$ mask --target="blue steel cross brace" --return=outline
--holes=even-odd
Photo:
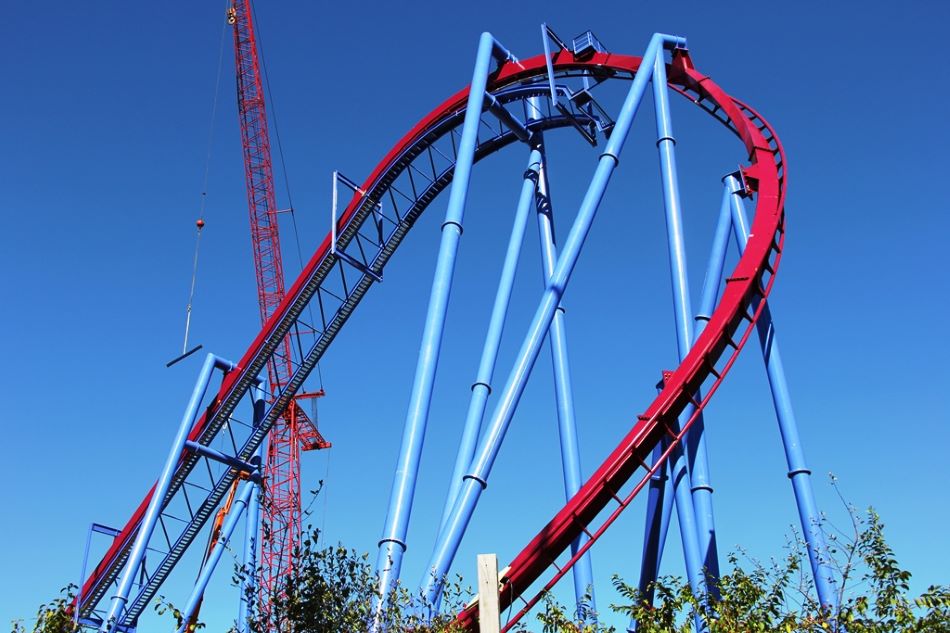
[[[663,48],[669,46],[685,46],[685,39],[658,34],[652,37],[644,57],[645,63],[632,82],[605,150],[598,161],[595,172],[547,285],[490,420],[470,471],[446,525],[439,533],[431,561],[426,569],[430,572],[423,588],[423,598],[430,604],[437,604],[447,574],[488,478],[553,318],[605,192],[611,175],[619,163],[619,156],[651,76],[650,68],[653,60],[662,55]]]
[[[190,399],[182,418],[178,431],[150,500],[110,608],[100,629],[103,633],[113,633],[119,625],[133,585],[136,573],[146,552],[147,546],[158,521],[159,514],[170,486],[172,475],[185,446],[189,432],[197,419],[200,404],[206,393],[212,374],[216,368],[226,373],[234,368],[234,364],[208,353]]]
[[[222,527],[220,536],[209,554],[208,559],[202,567],[192,593],[182,612],[182,622],[177,633],[186,633],[190,627],[190,622],[200,603],[208,583],[227,546],[244,510],[249,507],[252,497],[258,495],[257,484],[252,481],[246,481],[242,491],[236,499]],[[246,622],[242,622],[241,627],[246,626]]]

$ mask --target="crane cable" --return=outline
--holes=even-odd
[[[196,289],[198,270],[201,236],[205,223],[204,218],[206,207],[207,195],[215,127],[223,64],[225,38],[228,28],[227,21],[222,26],[219,44],[219,52],[208,137],[207,148],[200,201],[199,217],[196,223],[196,235],[192,274],[186,312],[184,337],[182,349],[182,355],[170,362],[168,366],[198,350],[199,346],[188,352],[188,345],[192,308]],[[225,2],[226,10],[229,2]]]
[[[202,230],[205,224],[201,216],[200,216],[196,223],[196,234],[195,247],[193,261],[193,268],[188,302],[186,308],[186,314],[184,338],[182,350],[182,355],[186,354],[188,350],[188,342],[192,309],[193,300],[195,293],[197,277],[200,247],[200,242]]]

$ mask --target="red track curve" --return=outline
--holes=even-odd
[[[746,147],[750,164],[742,170],[751,191],[757,196],[749,243],[730,277],[717,307],[691,351],[666,382],[666,386],[615,449],[580,490],[512,562],[504,578],[503,607],[521,595],[612,500],[637,469],[643,467],[654,446],[708,378],[715,375],[715,382],[706,388],[704,406],[735,359],[761,309],[773,283],[784,240],[785,159],[781,146],[768,124],[749,107],[733,99],[707,77],[695,70],[686,52],[678,52],[667,72],[670,87],[691,99],[733,130]],[[226,375],[216,396],[192,429],[188,439],[198,441],[208,429],[211,414],[218,404],[232,397],[273,334],[294,313],[301,292],[330,253],[331,236],[327,234],[278,307],[238,363],[237,368]],[[371,191],[410,147],[432,131],[439,122],[465,108],[468,91],[465,87],[428,114],[393,147],[362,185],[363,191]],[[123,564],[154,490],[154,484],[79,592],[79,603],[83,603],[107,571]],[[619,73],[627,75],[637,72],[642,58],[602,52],[580,61],[567,50],[554,55],[555,71],[585,70],[606,74]],[[543,54],[516,64],[508,62],[489,79],[490,92],[547,73]],[[348,225],[365,199],[355,194],[338,221],[340,229]],[[473,606],[458,616],[468,630],[473,630],[478,613]],[[717,371],[715,365],[728,347],[734,349],[724,366]],[[616,515],[631,501],[639,485],[617,509]],[[738,342],[733,338],[744,324],[745,329]],[[600,530],[606,529],[614,515]]]

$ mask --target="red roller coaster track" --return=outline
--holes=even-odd
[[[587,532],[595,542],[648,480],[652,468],[647,465],[651,450],[666,435],[674,445],[683,436],[670,431],[676,419],[690,404],[697,405],[697,413],[681,430],[685,432],[719,386],[746,341],[772,287],[784,240],[785,157],[780,144],[769,125],[749,107],[731,98],[710,79],[695,70],[686,51],[677,51],[668,70],[669,86],[711,114],[738,136],[747,151],[749,165],[741,169],[749,194],[755,196],[755,213],[747,247],[729,277],[718,305],[688,355],[666,381],[663,390],[638,418],[629,432],[580,490],[515,558],[502,578],[501,604],[506,607],[529,589],[581,533]],[[189,436],[195,441],[209,431],[216,409],[236,400],[270,356],[313,293],[312,286],[332,253],[328,234],[233,371],[227,374],[209,408],[197,421]],[[391,172],[402,163],[415,144],[434,134],[438,126],[464,109],[469,90],[463,89],[439,106],[398,142],[362,185],[363,194],[355,194],[338,222],[341,231],[367,206],[367,200],[391,183]],[[126,556],[151,495],[151,490],[82,588],[80,602],[116,574]],[[630,76],[637,72],[641,58],[601,52],[581,60],[565,49],[552,57],[555,72],[579,71]],[[541,55],[519,63],[506,63],[489,79],[490,92],[546,76],[546,57]],[[458,616],[465,629],[475,631],[477,611],[472,606]],[[558,580],[584,551],[560,566],[547,586]],[[598,528],[589,527],[612,504],[616,505]],[[526,601],[523,612],[536,602],[537,596]],[[700,403],[693,394],[705,393]]]

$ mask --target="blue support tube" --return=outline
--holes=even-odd
[[[648,504],[639,588],[651,604],[653,597],[652,585],[657,578],[670,519],[673,492],[670,487],[670,478],[666,478],[661,489],[653,480],[658,476],[652,478]],[[731,225],[731,194],[724,190],[709,260],[707,266],[699,312],[696,317],[694,339],[698,338],[708,321],[717,301]],[[689,406],[682,416],[689,418],[692,414],[693,408]],[[636,624],[632,619],[627,631],[636,631]],[[661,451],[659,448],[654,450],[654,464]],[[662,472],[666,473],[665,464]],[[654,487],[659,488],[655,494]]]
[[[656,581],[667,534],[669,521],[672,513],[673,491],[667,469],[668,465],[665,461],[651,477],[648,490],[643,549],[638,588],[645,601],[652,604],[654,592],[653,583]],[[664,442],[654,448],[652,455],[652,465],[656,463],[668,445]],[[636,631],[635,620],[631,620],[627,630]]]
[[[224,522],[219,539],[215,544],[200,572],[191,595],[182,612],[182,625],[178,628],[178,633],[185,633],[193,615],[201,601],[208,583],[225,549],[228,545],[232,534],[251,498],[257,494],[257,484],[247,481],[240,494],[235,500],[233,505]]]
[[[380,542],[376,568],[380,584],[377,614],[385,603],[400,574],[402,557],[407,547],[406,537],[439,356],[459,241],[462,233],[462,223],[490,65],[493,57],[502,62],[513,57],[488,33],[483,33],[480,39],[447,209],[422,338],[386,520]]]
[[[652,604],[655,590],[654,584],[657,579],[671,516],[674,494],[671,478],[668,473],[668,462],[663,462],[658,470],[651,476],[648,491],[640,574],[638,584],[640,594],[648,604]],[[652,466],[657,463],[668,446],[666,438],[652,450],[651,461]],[[637,624],[635,618],[631,618],[627,628],[628,633],[636,631]],[[664,388],[668,372],[663,372],[663,378],[657,385],[658,394]]]
[[[611,176],[619,161],[619,156],[651,75],[649,62],[655,59],[665,45],[685,45],[684,39],[657,34],[652,37],[645,56],[648,63],[642,66],[633,81],[604,152],[599,159],[594,175],[537,309],[485,433],[478,452],[445,528],[441,530],[428,568],[430,572],[423,588],[423,596],[430,604],[437,605],[443,583],[487,480],[532,369],[591,226]]]
[[[669,246],[677,343],[680,362],[686,357],[692,344],[692,313],[690,305],[679,193],[672,129],[667,90],[665,60],[662,54],[653,60],[653,91],[656,113],[657,141]],[[707,560],[716,558],[711,499],[707,473],[687,470],[682,449],[676,445],[670,457],[670,470],[688,577],[694,596],[701,597],[706,595]],[[691,474],[695,476],[692,495],[690,488]],[[701,466],[698,459],[694,459],[694,466]],[[697,419],[694,429],[702,423]]]
[[[261,490],[258,488],[252,491],[247,507],[246,528],[243,573],[240,584],[239,612],[237,622],[238,633],[247,633],[251,631],[250,622],[254,615],[255,608],[254,603],[257,592],[257,584],[256,580],[258,539],[260,528],[260,508]]]
[[[695,318],[694,340],[699,337],[715,307],[718,297],[732,223],[731,216],[731,192],[724,190],[703,286],[700,308]],[[666,487],[657,493],[658,501],[654,501],[652,479],[647,515],[643,555],[639,587],[642,594],[648,596],[648,600],[652,603],[652,592],[651,585],[657,577],[670,518],[670,499],[663,494],[672,495],[666,479]],[[666,502],[660,515],[656,516],[656,506],[659,500]],[[689,418],[692,414],[693,408],[689,406],[682,416]],[[635,624],[632,620],[628,630],[635,631]],[[658,453],[655,449],[654,454],[654,464]]]
[[[250,633],[251,629],[250,622],[254,615],[254,603],[257,592],[257,560],[258,542],[260,527],[260,508],[261,492],[260,486],[252,493],[248,503],[246,519],[243,573],[240,584],[239,611],[237,621],[237,628],[239,633]],[[254,409],[253,425],[256,427],[262,419],[265,411],[266,402],[264,390],[259,385],[251,390]],[[263,446],[259,446],[255,454],[256,461],[260,464],[263,450]]]
[[[475,382],[471,386],[471,396],[455,465],[440,525],[444,525],[457,497],[465,474],[471,465],[491,389],[491,384],[513,287],[530,209],[535,199],[539,171],[541,167],[541,153],[536,147],[530,153],[512,229],[493,306]]]
[[[732,227],[732,194],[724,189],[715,232],[703,283],[703,292],[696,318],[694,340],[699,337],[706,325],[719,297],[719,288],[722,284],[722,271],[726,261],[726,249],[729,244],[729,232]],[[656,502],[653,501],[653,481],[647,505],[647,517],[643,553],[643,563],[640,568],[639,591],[653,603],[653,593],[650,587],[657,578],[670,519],[670,499],[663,494],[671,495],[668,477],[665,488],[658,494],[665,503],[658,518],[654,516]],[[688,406],[683,416],[689,419],[694,409]],[[632,619],[627,631],[636,631],[635,623]],[[658,453],[654,450],[653,457],[655,464]]]
[[[213,372],[216,368],[226,373],[234,368],[234,364],[208,353],[181,421],[178,432],[166,459],[162,472],[156,484],[127,560],[117,591],[112,600],[109,611],[100,628],[103,633],[113,633],[119,625],[123,610],[128,602],[136,573],[146,553],[147,546],[156,525],[177,464],[184,448],[189,433],[197,418],[200,405],[206,393]]]
[[[86,576],[85,574],[93,531],[92,526],[91,525],[87,535],[82,562],[81,571],[77,585],[77,595],[81,592]],[[73,614],[73,622],[78,629],[81,607],[82,606],[77,598],[77,604]]]
[[[253,477],[259,478],[260,474],[255,474],[255,469],[254,465],[212,448],[190,440],[185,442],[185,448],[203,457],[216,461],[229,467],[241,473],[246,473]]]
[[[568,351],[564,308],[560,304],[554,315],[549,332],[549,342],[552,359],[563,474],[566,500],[572,498],[583,484],[582,477]],[[552,203],[543,147],[543,138],[540,131],[537,135],[537,142],[542,154],[541,169],[538,182],[537,215],[541,247],[543,279],[546,286],[554,270],[557,259],[557,249],[554,230]],[[593,586],[593,574],[591,558],[589,553],[578,560],[573,569],[574,590],[577,608],[576,619],[591,623],[596,621],[596,604]],[[571,544],[572,556],[589,538],[583,533]],[[540,99],[534,96],[529,102],[529,108],[533,108],[533,112],[540,112]]]
[[[484,106],[514,133],[519,140],[526,143],[530,141],[530,133],[526,126],[505,108],[503,104],[491,93],[486,92],[485,97]]]
[[[717,303],[719,294],[732,222],[731,215],[732,193],[725,187],[721,202],[720,211],[716,227],[703,285],[699,311],[695,317],[695,338],[699,337],[711,317]]]
[[[87,577],[86,572],[93,533],[100,533],[115,538],[120,532],[119,530],[95,523],[91,523],[88,532],[82,562],[81,573],[76,587],[80,588]],[[73,621],[75,625],[80,625],[80,614],[81,608],[76,608],[73,614]]]
[[[96,524],[91,524],[87,535],[82,562],[81,571],[77,585],[77,594],[82,589],[86,576],[86,570],[93,532],[93,526]],[[79,622],[79,616],[81,609],[77,599],[77,608],[74,609],[73,618],[73,622],[78,628]]]
[[[821,517],[815,500],[811,483],[811,472],[807,466],[802,448],[774,326],[769,309],[766,304],[756,324],[787,462],[788,470],[787,475],[791,482],[820,604],[834,615],[838,610],[838,597],[834,575],[828,556],[828,547],[821,528]],[[733,229],[740,253],[744,252],[748,239],[749,227],[740,195],[742,187],[736,176],[730,175],[725,180],[727,190],[731,195]]]

